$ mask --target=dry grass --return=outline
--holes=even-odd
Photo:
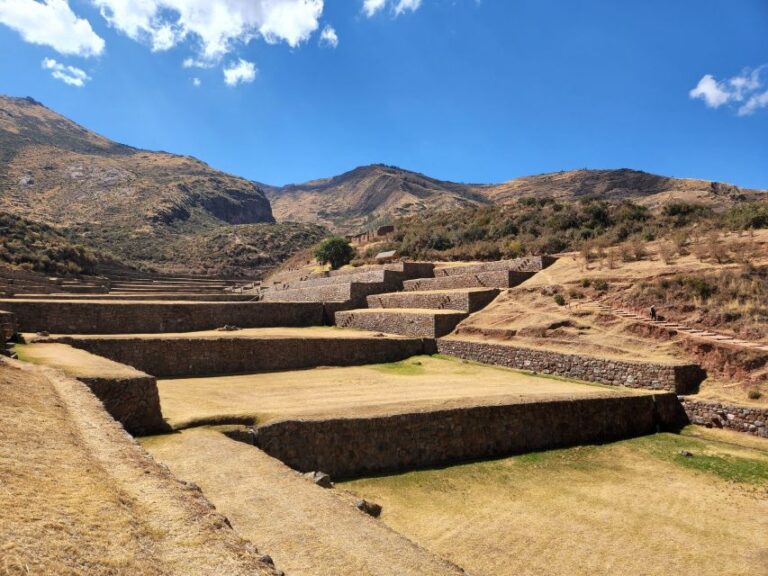
[[[104,411],[100,404],[80,382],[47,376],[38,368],[18,368],[0,362],[0,529],[0,574],[113,575],[159,575],[268,574],[267,570],[258,562],[256,552],[224,525],[222,517],[212,511],[198,493],[186,490],[144,453]]]
[[[237,532],[261,544],[279,566],[292,576],[460,576],[461,572],[353,507],[354,501],[335,490],[322,489],[256,448],[229,439],[221,433],[208,429],[194,429],[170,435],[142,439],[142,444],[154,457],[168,465],[177,476],[198,484],[221,512],[227,515]]]
[[[417,357],[402,362],[369,366],[315,369],[250,375],[203,378],[160,380],[158,384],[163,412],[169,423],[176,429],[207,423],[236,422],[255,420],[261,423],[276,419],[366,416],[465,406],[625,393],[635,392],[530,375],[514,371],[435,357]]]
[[[383,505],[382,521],[416,542],[458,564],[472,574],[516,575],[605,575],[624,574],[653,575],[690,574],[720,576],[768,573],[768,443],[751,440],[744,447],[735,436],[695,438],[661,434],[598,447],[584,447],[349,482],[343,487]],[[679,455],[681,449],[694,453],[691,459]]]
[[[133,368],[67,345],[54,343],[41,343],[15,346],[15,351],[21,361],[45,365],[60,370],[70,376],[77,378],[93,377],[104,378],[134,378],[144,376],[144,374]]]

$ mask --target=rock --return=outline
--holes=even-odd
[[[686,458],[690,458],[694,456],[693,455],[691,452],[685,450],[681,450],[678,454]]]
[[[356,502],[356,508],[369,515],[375,518],[379,517],[382,511],[382,506],[378,504],[362,499]]]
[[[317,485],[323,488],[332,488],[334,485],[329,475],[319,471],[314,472],[309,472],[303,475],[307,478],[312,481]]]
[[[225,325],[216,329],[218,330],[216,331],[227,331],[225,332],[234,331],[238,331],[242,329],[238,327],[233,325]]]
[[[41,332],[37,332],[36,335],[42,337],[46,337],[50,336],[50,333],[46,331],[39,331]]]
[[[264,555],[260,557],[260,561],[270,566],[274,566],[274,562],[271,556],[264,554],[266,555]]]

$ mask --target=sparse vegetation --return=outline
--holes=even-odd
[[[346,239],[337,236],[333,236],[322,241],[314,251],[314,255],[318,262],[322,264],[330,264],[332,269],[337,269],[350,263],[355,254],[355,250]]]

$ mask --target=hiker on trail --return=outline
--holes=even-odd
[[[656,310],[655,305],[652,305],[650,309],[650,316],[652,321],[656,321],[657,319],[657,314]]]

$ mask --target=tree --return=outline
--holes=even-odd
[[[330,263],[333,270],[349,263],[352,259],[355,253],[354,249],[347,240],[341,237],[334,236],[323,240],[316,249],[314,253],[315,257],[321,264]]]

